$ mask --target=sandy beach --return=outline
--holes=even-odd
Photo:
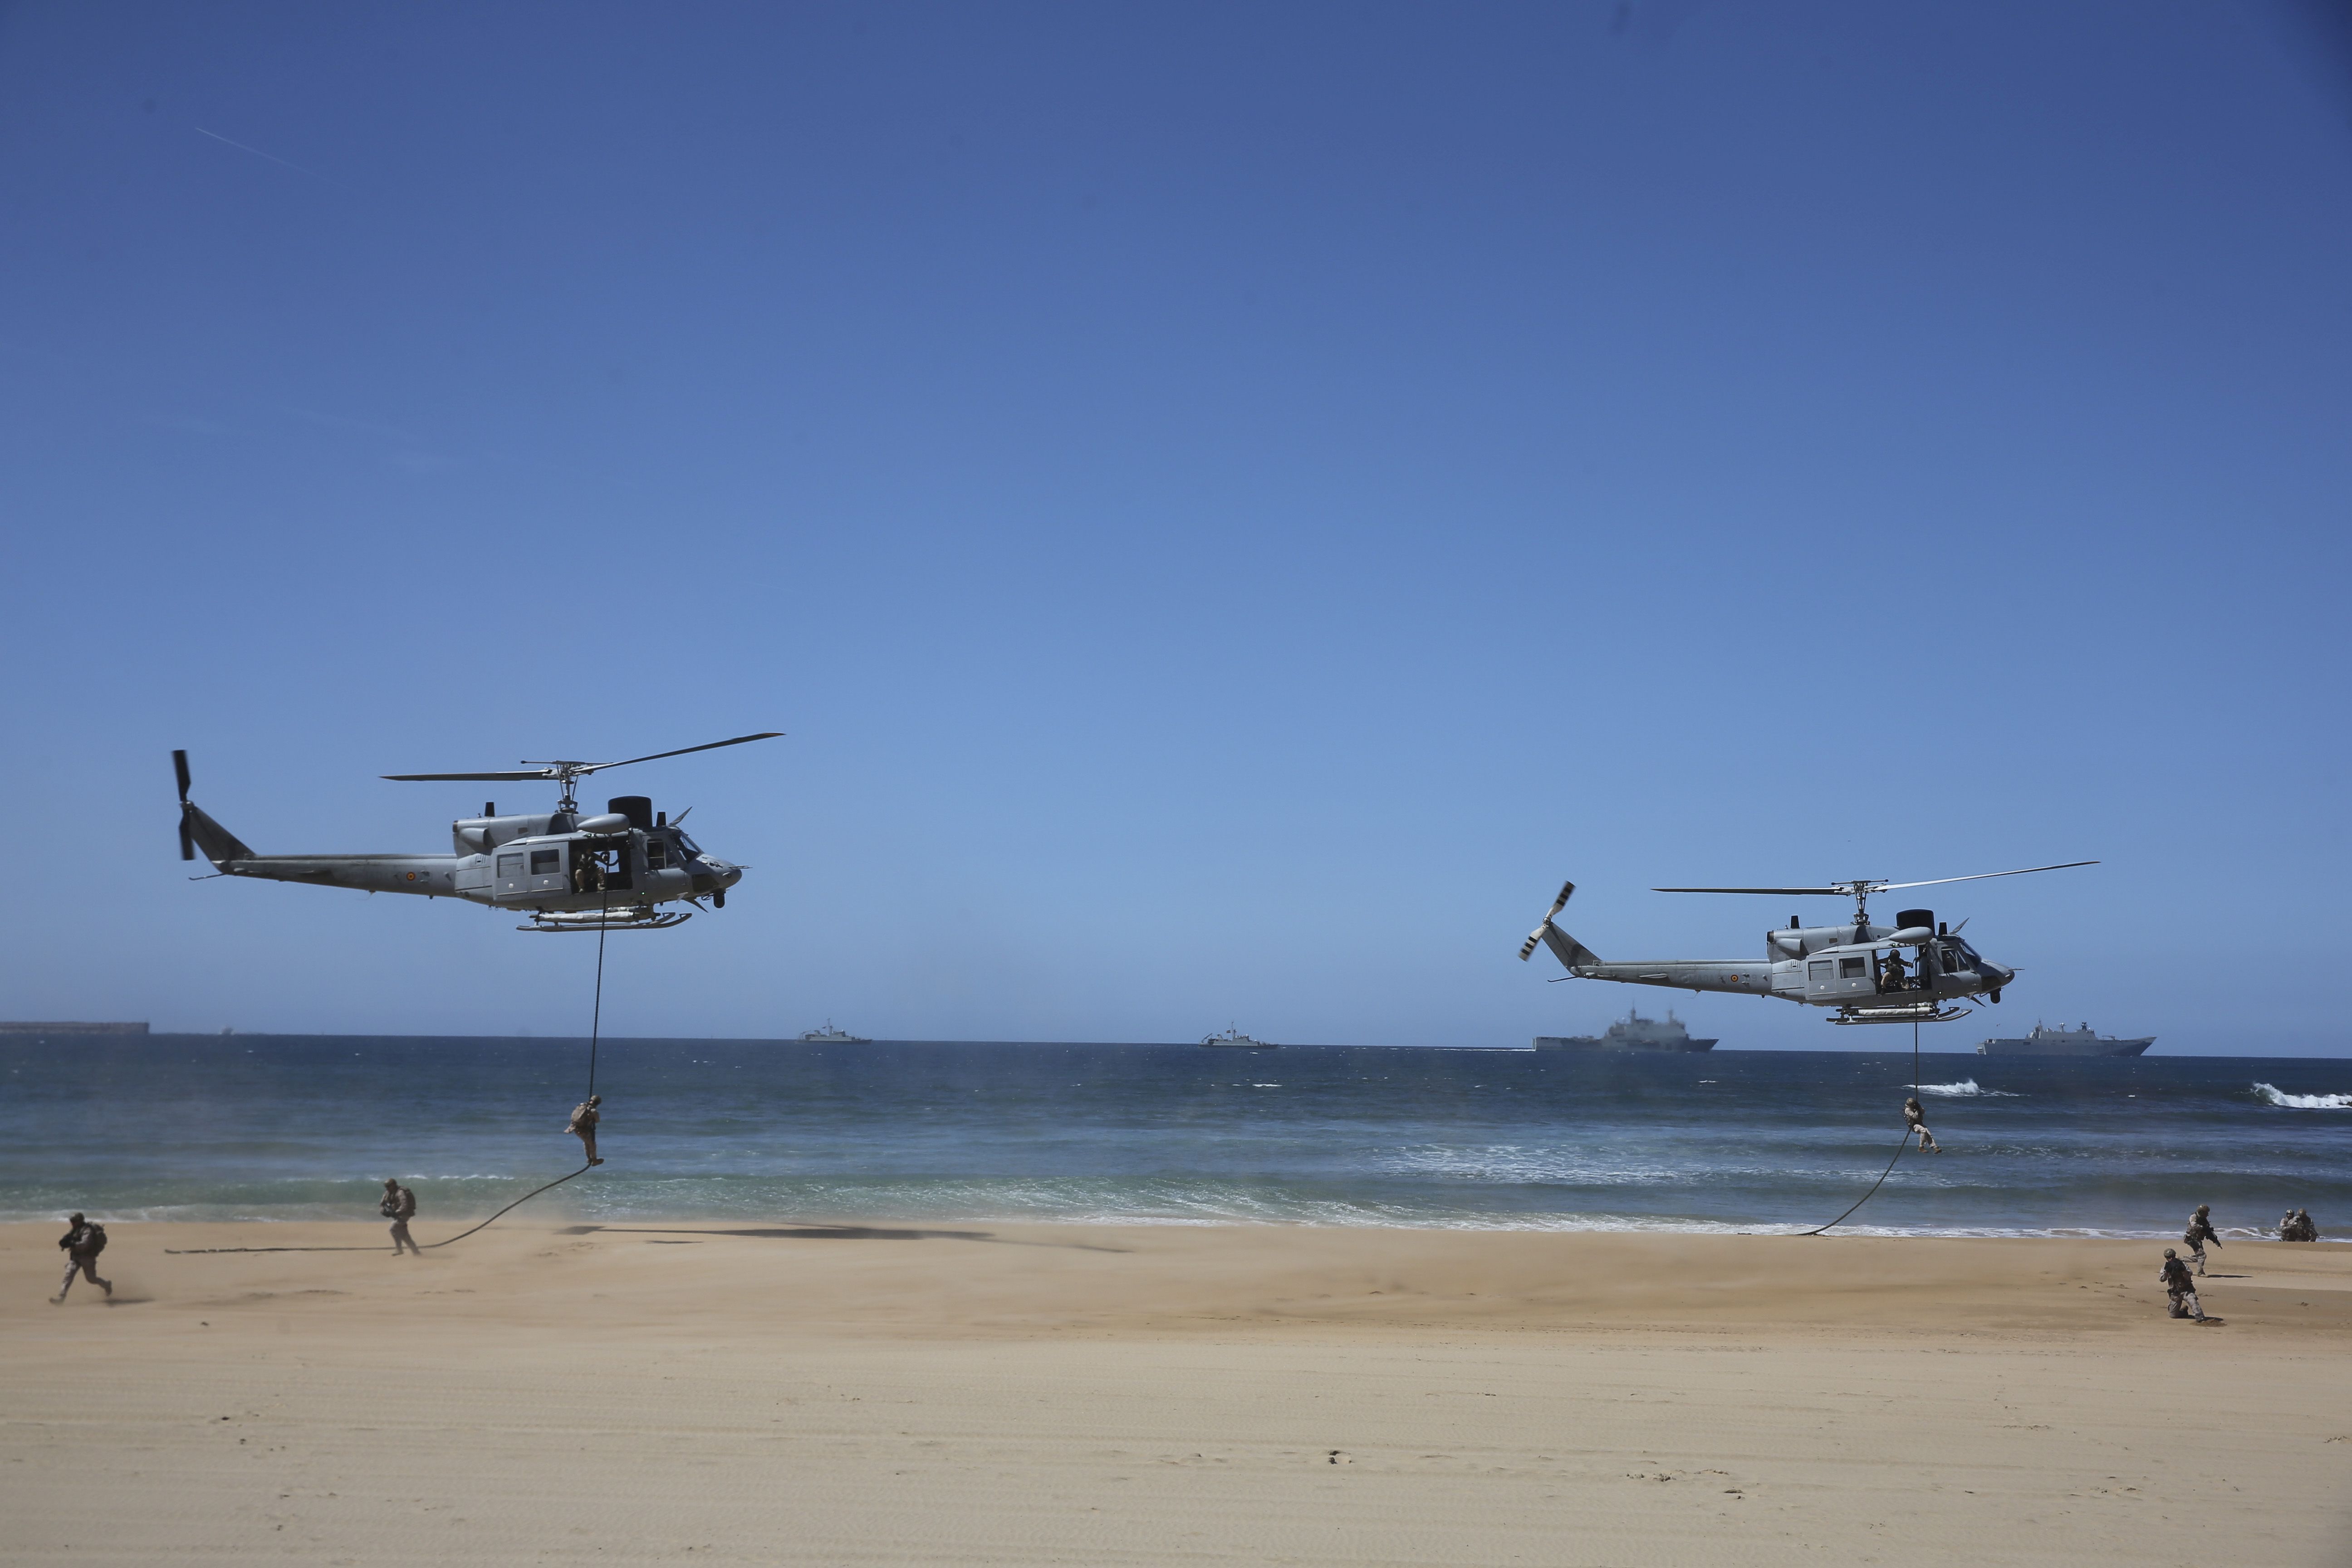
[[[2219,1328],[2167,1320],[2151,1242],[1741,1237],[1284,1227],[641,1224],[552,1227],[505,1224],[443,1251],[167,1256],[167,1247],[377,1244],[377,1225],[120,1225],[103,1265],[118,1289],[110,1305],[82,1283],[57,1308],[56,1225],[0,1226],[0,1510],[6,1562],[1073,1563],[2352,1563],[2352,1248],[2232,1242],[2205,1285]]]

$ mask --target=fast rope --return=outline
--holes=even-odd
[[[593,1096],[601,1022],[601,990],[606,926],[609,911],[609,887],[603,883],[600,868],[600,918],[592,1025],[591,1056],[588,1077],[588,1094]],[[527,1193],[466,1231],[420,1247],[420,1251],[445,1247],[473,1236],[525,1202],[585,1173],[593,1166],[585,1163],[579,1169]],[[381,1246],[340,1246],[303,1247],[246,1247],[163,1250],[169,1255],[382,1251]]]
[[[600,866],[600,914],[592,1026],[591,1057],[589,1068],[587,1091],[590,1097],[594,1096],[598,1046],[601,1026],[601,987],[609,911],[609,887],[604,882]]]
[[[168,1255],[199,1255],[203,1254],[381,1251],[383,1247],[379,1246],[244,1247],[184,1249],[164,1249]],[[583,1174],[593,1167],[584,1164],[581,1168],[545,1184],[517,1199],[470,1228],[453,1237],[426,1245],[418,1250],[438,1248],[470,1237],[530,1199]]]
[[[1911,1128],[1906,1125],[1895,1154],[1877,1180],[1856,1202],[1836,1218],[1815,1229],[1801,1233],[1805,1236],[1819,1236],[1842,1223],[1860,1208],[1879,1190],[1909,1145],[1913,1135]],[[1914,1100],[1919,1090],[1919,1023],[1915,1019],[1914,1069]]]

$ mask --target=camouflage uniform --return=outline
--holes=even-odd
[[[416,1200],[412,1191],[394,1180],[388,1179],[379,1211],[392,1222],[390,1228],[396,1257],[404,1249],[410,1253],[421,1256],[421,1252],[410,1234],[407,1222],[417,1213]]]
[[[583,1143],[588,1163],[593,1166],[603,1163],[596,1152],[596,1131],[601,1119],[598,1108],[602,1097],[593,1094],[583,1102],[575,1108],[571,1116],[566,1131],[579,1137]]]
[[[2205,1320],[2193,1279],[2186,1263],[2179,1259],[2171,1249],[2168,1249],[2159,1278],[2168,1291],[2169,1317],[2188,1318],[2201,1321]]]
[[[2195,1272],[2201,1277],[2206,1273],[2205,1244],[2210,1240],[2217,1249],[2221,1246],[2217,1234],[2210,1220],[2210,1205],[2200,1205],[2183,1234],[2183,1242],[2189,1249],[2196,1265]]]
[[[78,1273],[86,1277],[111,1298],[112,1285],[95,1272],[96,1258],[107,1244],[103,1226],[88,1222],[80,1212],[70,1215],[69,1229],[58,1241],[58,1247],[67,1251],[68,1259],[59,1291],[51,1300],[53,1304],[62,1303]]]

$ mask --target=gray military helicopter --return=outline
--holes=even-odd
[[[528,914],[530,921],[517,930],[546,931],[667,929],[692,917],[657,907],[676,900],[724,908],[726,890],[739,882],[745,868],[705,854],[682,828],[644,796],[614,797],[602,815],[581,816],[574,792],[577,780],[610,768],[779,737],[782,732],[763,732],[618,762],[557,761],[525,764],[525,771],[381,775],[399,782],[557,782],[562,795],[552,814],[502,816],[488,802],[480,816],[454,821],[455,855],[258,855],[188,799],[191,776],[185,751],[173,751],[181,809],[180,857],[191,861],[199,848],[219,874],[467,900]]]
[[[1843,925],[1806,927],[1793,915],[1788,927],[1766,932],[1763,962],[1733,960],[1603,961],[1553,923],[1576,889],[1566,882],[1544,920],[1518,951],[1526,962],[1539,943],[1549,947],[1572,977],[1770,996],[1837,1010],[1831,1021],[1840,1025],[1942,1021],[1966,1016],[1971,1009],[1956,1004],[1980,995],[1996,1005],[2017,971],[1987,961],[1927,908],[1901,910],[1893,927],[1872,924],[1865,904],[1872,893],[2096,865],[2094,860],[1994,873],[1906,882],[1861,879],[1808,888],[1656,888],[1657,892],[1851,897],[1854,901],[1854,918]],[[1914,960],[1906,965],[1899,950],[1914,949]]]

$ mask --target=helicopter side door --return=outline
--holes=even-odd
[[[569,892],[564,840],[519,839],[499,847],[495,852],[490,893],[496,902],[535,902]]]
[[[1842,1005],[1874,994],[1879,985],[1874,953],[1867,950],[1833,949],[1811,955],[1806,962],[1805,1001],[1817,1005]]]

